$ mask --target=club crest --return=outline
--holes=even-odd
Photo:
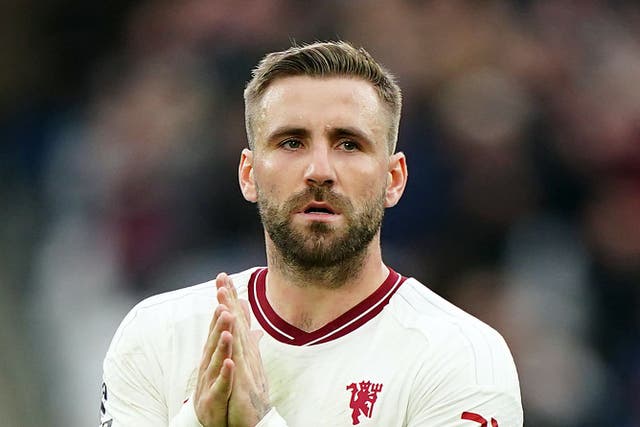
[[[347,390],[351,390],[351,397],[349,406],[352,410],[352,424],[357,426],[360,422],[360,416],[364,416],[368,418],[372,417],[374,405],[378,397],[378,395],[382,390],[383,385],[379,384],[371,383],[371,381],[362,381],[358,383],[352,383],[345,387]]]

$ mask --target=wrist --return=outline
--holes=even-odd
[[[262,419],[254,427],[287,427],[287,423],[280,415],[277,411],[275,407],[271,407]]]

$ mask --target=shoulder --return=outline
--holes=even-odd
[[[124,318],[114,336],[109,351],[127,352],[133,351],[135,347],[143,343],[158,344],[160,340],[167,340],[176,328],[186,324],[198,325],[203,323],[207,327],[213,312],[213,308],[217,305],[215,279],[203,283],[159,294],[146,298],[133,307]],[[238,273],[230,275],[239,294],[246,292],[247,284],[252,274],[259,267],[255,267]]]
[[[487,419],[493,417],[506,425],[522,426],[522,409],[518,376],[512,355],[504,339],[495,329],[444,299],[416,280],[409,277],[402,285],[390,301],[388,318],[393,320],[405,334],[405,340],[413,346],[419,345],[417,358],[412,371],[411,399],[408,410],[415,425],[456,425],[467,410],[482,415]]]
[[[417,329],[423,332],[429,340],[450,339],[452,334],[467,341],[473,342],[485,340],[493,341],[502,339],[499,333],[490,326],[446,300],[415,279],[410,278],[405,281],[391,301],[397,319],[407,327]]]
[[[474,382],[478,385],[509,386],[518,381],[511,353],[503,337],[495,329],[446,300],[415,279],[409,277],[390,301],[393,317],[405,328],[413,331],[420,336],[425,344],[430,366],[439,366],[443,373],[448,371],[456,376],[464,376],[466,382]]]

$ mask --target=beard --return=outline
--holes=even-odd
[[[333,192],[327,187],[318,186],[308,188],[295,194],[279,206],[266,198],[258,188],[258,204],[260,216],[265,229],[274,244],[280,259],[289,270],[303,276],[314,274],[328,273],[328,277],[335,282],[342,282],[360,268],[368,246],[380,229],[384,213],[384,190],[376,197],[369,198],[358,210],[349,199]],[[311,201],[323,201],[329,203],[333,208],[341,213],[346,221],[346,227],[341,229],[329,223],[313,222],[301,229],[292,223],[292,214],[299,211]]]

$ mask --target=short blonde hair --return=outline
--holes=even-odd
[[[278,78],[303,75],[314,77],[330,77],[335,76],[356,77],[371,83],[377,91],[380,99],[389,110],[391,121],[388,137],[389,152],[393,154],[397,142],[402,100],[401,91],[392,74],[373,59],[369,53],[363,48],[357,48],[347,42],[338,41],[336,42],[321,42],[300,46],[294,46],[285,51],[270,53],[266,55],[252,72],[252,78],[248,83],[244,91],[245,109],[245,121],[248,140],[250,148],[254,148],[254,129],[253,125],[255,108],[270,84]]]

